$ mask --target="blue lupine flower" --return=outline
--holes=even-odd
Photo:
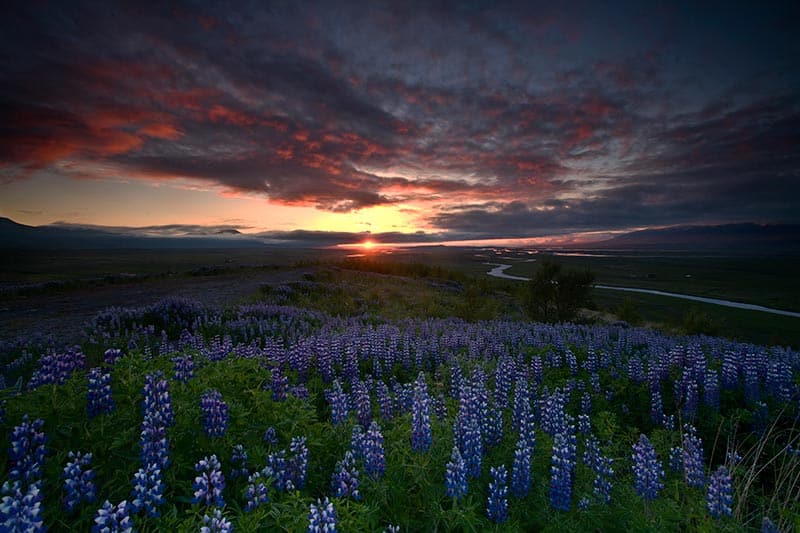
[[[555,435],[553,445],[550,487],[550,500],[553,508],[563,511],[569,511],[571,504],[572,482],[576,459],[576,444],[574,432],[574,426],[570,426],[567,432],[560,432]]]
[[[81,502],[94,502],[96,498],[96,488],[93,480],[95,475],[89,466],[93,455],[90,453],[83,454],[80,452],[75,453],[70,451],[68,455],[70,460],[65,467],[62,474],[64,481],[63,485],[65,493],[64,502],[64,508],[67,513],[72,513]]]
[[[365,436],[364,443],[364,467],[366,472],[371,478],[376,479],[380,478],[384,473],[386,466],[386,462],[383,445],[384,439],[379,425],[373,421],[370,426]]]
[[[136,514],[143,510],[151,517],[158,517],[160,514],[158,507],[164,504],[165,500],[163,496],[164,485],[162,481],[162,474],[160,469],[157,464],[151,464],[144,468],[140,468],[134,476],[133,482],[134,486],[131,497],[130,508],[132,513]]]
[[[144,418],[152,417],[156,426],[171,427],[174,423],[174,414],[171,402],[171,398],[168,381],[164,379],[161,370],[145,375],[145,383],[143,389],[143,414]]]
[[[15,426],[10,437],[11,445],[8,455],[11,465],[8,475],[10,481],[21,481],[25,486],[41,479],[43,465],[46,453],[45,443],[47,438],[42,430],[44,422],[41,418],[29,423],[27,413],[19,426]]]
[[[243,445],[238,444],[234,446],[232,455],[230,460],[232,467],[229,478],[233,480],[239,477],[244,477],[246,478],[250,475],[246,465],[248,457],[247,453],[244,449]]]
[[[209,437],[225,436],[229,419],[227,403],[222,400],[222,395],[216,390],[209,390],[202,395],[201,402],[201,407],[203,418],[203,425],[205,433]]]
[[[280,491],[291,490],[294,488],[287,469],[286,450],[281,450],[277,452],[269,454],[267,458],[267,465],[262,471],[262,475],[272,479],[275,490]]]
[[[368,427],[371,421],[371,402],[369,392],[364,382],[360,380],[355,380],[352,384],[352,391],[350,404],[353,406],[356,411],[359,423],[363,427]]]
[[[164,469],[168,467],[170,463],[169,454],[169,444],[166,435],[166,428],[161,421],[159,416],[148,415],[143,419],[142,428],[140,436],[141,458],[144,465],[155,464]]]
[[[712,473],[707,491],[707,508],[710,515],[714,518],[719,518],[723,516],[732,516],[732,511],[733,493],[731,476],[725,466],[720,466]]]
[[[104,362],[109,365],[114,365],[121,358],[123,354],[121,349],[115,348],[108,348],[104,353]]]
[[[512,477],[511,490],[514,495],[519,498],[525,497],[529,492],[531,484],[531,461],[532,449],[526,436],[521,436],[518,440],[514,454],[514,459],[512,467]]]
[[[325,396],[331,407],[331,421],[333,425],[338,425],[344,423],[349,413],[349,400],[348,396],[343,390],[338,380],[334,380],[332,389],[325,390]]]
[[[414,386],[412,417],[412,450],[420,452],[425,452],[429,450],[432,442],[432,433],[430,415],[430,408],[431,404],[425,380],[424,373],[420,372]]]
[[[588,511],[590,503],[589,499],[587,497],[583,497],[579,500],[578,505],[578,509],[582,511]]]
[[[214,509],[211,516],[206,514],[203,518],[203,525],[200,529],[200,533],[231,533],[234,529],[233,524],[223,516],[221,509]]]
[[[299,489],[304,488],[307,474],[309,450],[307,446],[305,437],[293,437],[290,443],[290,451],[293,455],[291,459],[287,462],[287,470],[289,479],[295,489]]]
[[[594,468],[596,475],[593,485],[593,492],[603,503],[608,504],[610,501],[612,486],[611,480],[614,474],[613,465],[613,459],[600,455],[597,460]]]
[[[107,500],[97,512],[94,520],[95,524],[92,529],[92,533],[133,533],[133,524],[129,514],[128,502],[124,500],[115,506]]]
[[[454,446],[451,455],[451,460],[447,463],[446,468],[445,481],[447,496],[456,499],[463,497],[467,492],[468,488],[467,483],[467,478],[466,465],[461,455],[457,446]]]
[[[337,518],[334,506],[327,497],[323,500],[317,500],[316,504],[312,503],[308,514],[309,524],[307,529],[308,533],[337,533]]]
[[[270,426],[265,431],[263,438],[264,442],[271,446],[277,445],[278,441],[276,431],[274,427]]]
[[[0,501],[0,531],[14,532],[19,531],[38,533],[46,531],[46,527],[43,524],[41,504],[43,497],[41,490],[41,481],[37,480],[25,486],[20,480],[4,482],[0,493],[3,497]]]
[[[782,533],[780,529],[767,517],[765,516],[762,520],[761,533]]]
[[[512,424],[514,431],[521,432],[524,424],[526,423],[531,411],[530,396],[527,380],[520,378],[516,381],[514,393],[512,416]]]
[[[633,468],[635,479],[635,492],[645,500],[653,500],[663,488],[664,469],[661,463],[658,459],[654,448],[646,436],[642,433],[638,442],[633,445],[633,452],[632,456]]]
[[[174,366],[174,379],[179,382],[186,383],[194,377],[194,361],[192,356],[188,354],[173,358]]]
[[[215,454],[200,460],[195,466],[195,470],[201,474],[195,477],[193,488],[195,489],[193,503],[200,503],[209,507],[213,506],[224,507],[223,491],[225,486],[225,479],[221,469],[221,465]]]
[[[393,401],[389,391],[389,389],[385,382],[378,380],[376,391],[376,396],[382,419],[387,420],[391,420],[394,414],[393,405]]]
[[[489,494],[487,500],[487,515],[490,520],[495,523],[504,523],[507,519],[507,514],[508,504],[507,495],[508,491],[507,484],[507,471],[505,465],[500,465],[498,468],[492,467],[490,469],[491,480],[489,486]]]
[[[669,458],[669,466],[671,471],[678,473],[683,473],[684,469],[684,456],[683,448],[678,446],[670,447]]]
[[[281,368],[276,366],[271,369],[271,379],[272,399],[277,402],[286,401],[289,383],[288,377],[282,372]]]
[[[591,432],[591,423],[589,415],[585,414],[579,414],[578,417],[578,432],[584,435],[589,435]]]
[[[599,442],[596,436],[590,434],[589,437],[585,439],[584,451],[582,457],[583,463],[594,470],[601,455],[599,446]]]
[[[687,485],[691,487],[703,487],[705,483],[703,452],[702,440],[697,436],[695,428],[689,424],[685,424],[683,438],[683,460],[684,472]]]
[[[331,481],[331,489],[334,493],[334,497],[341,498],[351,497],[356,500],[360,500],[361,496],[358,489],[360,483],[358,478],[359,473],[356,467],[356,460],[351,450],[345,452],[344,459],[337,462]]]
[[[91,418],[103,414],[108,414],[114,411],[114,402],[112,394],[112,377],[110,372],[105,372],[101,367],[94,367],[88,373],[87,400],[87,409],[88,417]]]
[[[246,513],[257,508],[262,504],[269,502],[268,489],[267,485],[265,484],[261,473],[256,472],[248,477],[248,484],[244,492],[246,503],[244,510]]]

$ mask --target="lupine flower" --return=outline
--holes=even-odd
[[[356,411],[359,423],[363,427],[369,427],[371,420],[371,402],[369,392],[364,382],[360,380],[356,380],[352,385],[351,404]]]
[[[479,424],[474,417],[469,417],[461,431],[462,453],[467,469],[467,473],[468,477],[475,478],[480,477],[482,464],[482,441]]]
[[[732,510],[731,508],[733,499],[732,479],[730,474],[725,466],[720,466],[712,473],[707,491],[707,508],[710,515],[714,518],[719,518],[723,516],[732,516]]]
[[[307,446],[305,437],[293,437],[290,443],[290,451],[293,455],[291,459],[287,462],[287,470],[289,478],[294,488],[299,489],[303,488],[305,484],[307,472],[309,451]]]
[[[1,492],[2,496],[0,503],[0,531],[14,532],[19,531],[38,533],[46,531],[41,514],[41,503],[43,496],[41,489],[41,481],[37,480],[25,486],[18,480],[7,481],[3,484]]]
[[[669,457],[669,466],[671,471],[678,473],[682,473],[684,468],[684,459],[683,455],[684,453],[682,447],[675,446],[670,448]]]
[[[702,440],[697,436],[695,428],[689,424],[684,425],[683,444],[683,460],[684,472],[687,485],[691,487],[704,487],[705,481]]]
[[[203,425],[205,433],[209,437],[225,436],[229,419],[227,403],[222,400],[222,395],[216,390],[209,390],[202,395],[201,402],[201,407],[203,418]]]
[[[234,529],[232,523],[225,518],[220,509],[214,509],[211,516],[205,514],[203,518],[203,525],[200,529],[200,533],[231,533]]]
[[[65,467],[62,474],[64,481],[63,486],[65,494],[64,501],[64,508],[67,513],[72,513],[81,502],[94,502],[96,498],[96,491],[93,479],[95,474],[89,467],[92,457],[91,453],[83,454],[80,452],[75,453],[70,451],[68,455],[70,460]]]
[[[466,465],[461,455],[457,446],[454,446],[451,455],[451,460],[447,463],[446,468],[445,481],[447,496],[456,499],[463,497],[467,492],[468,488],[467,484],[466,469]]]
[[[195,470],[200,474],[195,478],[193,487],[195,490],[193,499],[193,503],[200,503],[209,507],[213,506],[224,507],[223,491],[225,486],[225,479],[221,469],[221,465],[215,454],[200,460],[195,466]]]
[[[264,482],[261,473],[256,472],[248,477],[248,484],[244,492],[244,496],[246,501],[245,512],[251,511],[257,508],[262,504],[269,502],[268,488]]]
[[[765,516],[762,520],[761,533],[782,533],[780,529],[767,517]]]
[[[512,416],[512,423],[513,429],[519,433],[526,422],[531,412],[530,395],[527,381],[523,378],[519,378],[516,382],[514,392]]]
[[[429,450],[432,442],[432,435],[430,415],[430,401],[425,380],[424,374],[420,372],[414,386],[413,404],[412,413],[412,450],[420,452],[425,452]]]
[[[638,442],[633,445],[633,452],[632,457],[635,480],[635,492],[645,500],[653,500],[664,487],[663,483],[664,473],[662,464],[658,459],[654,448],[646,436],[642,433]]]
[[[194,361],[191,355],[187,354],[182,356],[177,356],[173,359],[174,365],[174,379],[179,382],[186,383],[194,377]]]
[[[246,466],[248,457],[247,453],[244,449],[243,445],[238,444],[234,446],[232,455],[230,460],[232,467],[230,474],[230,479],[235,479],[238,477],[249,477],[249,472]]]
[[[111,385],[112,377],[110,372],[105,372],[101,367],[93,367],[88,373],[87,402],[87,409],[88,417],[92,418],[101,414],[108,414],[114,411],[114,403]]]
[[[148,516],[155,517],[161,516],[158,507],[164,504],[165,500],[163,496],[164,485],[162,481],[162,476],[161,471],[156,464],[151,464],[144,468],[140,468],[134,476],[133,484],[132,499],[130,503],[131,512],[137,513],[144,509]]]
[[[580,414],[578,417],[578,432],[584,435],[589,435],[591,432],[591,424],[589,415],[584,414]]]
[[[309,518],[308,533],[337,533],[337,519],[335,509],[327,497],[323,500],[317,500],[316,504],[311,503],[308,518]]]
[[[389,391],[389,389],[385,382],[379,380],[377,384],[376,393],[376,397],[379,407],[382,419],[387,420],[391,420],[393,417],[393,401]]]
[[[262,475],[272,479],[274,488],[278,491],[291,490],[294,488],[287,469],[286,453],[284,449],[277,452],[269,454],[267,458],[267,465],[262,471]]]
[[[571,431],[557,433],[554,438],[551,470],[550,493],[550,500],[553,508],[563,511],[569,511],[571,506],[572,480],[576,458],[576,445],[574,431],[574,426],[570,426]]]
[[[398,525],[393,525],[391,524],[387,526],[386,530],[384,530],[384,533],[400,533],[400,526]]]
[[[333,384],[333,388],[325,391],[325,396],[331,407],[331,423],[334,425],[338,425],[344,423],[349,413],[349,401],[348,396],[343,390],[338,380],[334,380]]]
[[[593,485],[593,492],[603,503],[608,504],[610,501],[610,495],[612,487],[611,478],[612,480],[614,472],[613,467],[613,459],[600,455],[597,460],[594,468],[596,475]]]
[[[133,524],[129,514],[128,502],[124,500],[117,505],[113,505],[107,500],[97,512],[94,520],[95,524],[92,529],[92,533],[131,533],[133,530]]]
[[[156,464],[162,469],[168,468],[170,463],[169,454],[169,446],[166,434],[166,428],[163,424],[159,426],[160,421],[160,417],[151,415],[145,417],[142,424],[142,430],[140,436],[141,458],[143,465]]]
[[[356,500],[360,500],[359,485],[359,473],[356,467],[356,461],[351,450],[345,452],[344,459],[337,462],[331,481],[331,488],[335,497],[340,498],[351,497]]]
[[[32,422],[28,421],[27,413],[19,426],[15,426],[11,434],[11,445],[8,455],[11,465],[8,475],[10,481],[21,481],[25,486],[41,479],[43,465],[46,453],[45,443],[47,438],[42,430],[44,422],[41,418]]]
[[[38,366],[28,383],[28,389],[33,390],[43,385],[50,384],[63,385],[76,369],[77,370],[85,368],[85,355],[78,349],[73,350],[69,350],[64,353],[48,355],[41,357],[38,362]]]
[[[104,362],[109,365],[114,365],[121,358],[123,354],[121,349],[115,348],[108,348],[104,353]]]
[[[508,489],[506,484],[507,472],[505,465],[500,465],[498,468],[492,467],[490,469],[491,480],[489,486],[489,494],[487,500],[487,515],[490,520],[495,523],[504,523],[507,519],[507,514],[508,502],[507,497]]]
[[[164,379],[162,372],[158,371],[146,375],[143,390],[144,401],[143,402],[143,415],[145,419],[152,417],[156,426],[171,427],[174,423],[174,414],[171,403],[171,398],[168,381]]]
[[[287,396],[289,382],[288,377],[283,374],[281,368],[276,366],[271,369],[271,381],[272,397],[273,401],[280,402],[286,400]]]
[[[383,444],[384,440],[380,426],[373,420],[366,434],[364,442],[364,467],[366,472],[371,478],[376,479],[380,478],[385,471],[386,463]]]
[[[578,509],[582,511],[588,511],[590,503],[589,499],[587,497],[583,497],[579,500],[578,505]]]
[[[278,442],[276,431],[274,427],[270,426],[265,431],[263,438],[264,442],[272,446],[276,445]]]
[[[531,482],[531,461],[532,449],[526,437],[523,436],[518,439],[514,454],[514,459],[512,467],[512,481],[511,488],[512,492],[516,497],[521,498],[525,497],[529,493]]]

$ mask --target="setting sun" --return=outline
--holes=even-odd
[[[361,245],[364,250],[372,250],[376,247],[376,243],[374,241],[370,240],[365,240]]]

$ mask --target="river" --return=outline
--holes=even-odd
[[[627,287],[611,286],[597,284],[594,287],[598,289],[622,291],[649,294],[677,298],[711,304],[734,308],[748,310],[764,312],[797,318],[800,318],[800,312],[795,312],[770,308],[758,305],[712,298],[647,289]],[[522,281],[528,281],[529,278],[518,276],[509,275],[504,272],[513,265],[496,264],[488,263],[487,264],[495,267],[486,274],[498,278]]]

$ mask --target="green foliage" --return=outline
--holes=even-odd
[[[711,336],[718,335],[722,327],[722,325],[708,314],[692,306],[684,315],[681,326],[684,332],[688,335],[697,335],[701,334]]]
[[[526,308],[530,316],[536,320],[547,322],[568,321],[574,319],[580,307],[591,305],[591,289],[595,279],[594,273],[587,269],[582,271],[570,270],[564,270],[560,264],[546,259],[540,265],[535,275],[528,284],[526,299]]]
[[[615,313],[619,319],[624,321],[633,326],[639,326],[642,322],[642,318],[636,302],[631,297],[625,297],[620,305],[616,308]]]

